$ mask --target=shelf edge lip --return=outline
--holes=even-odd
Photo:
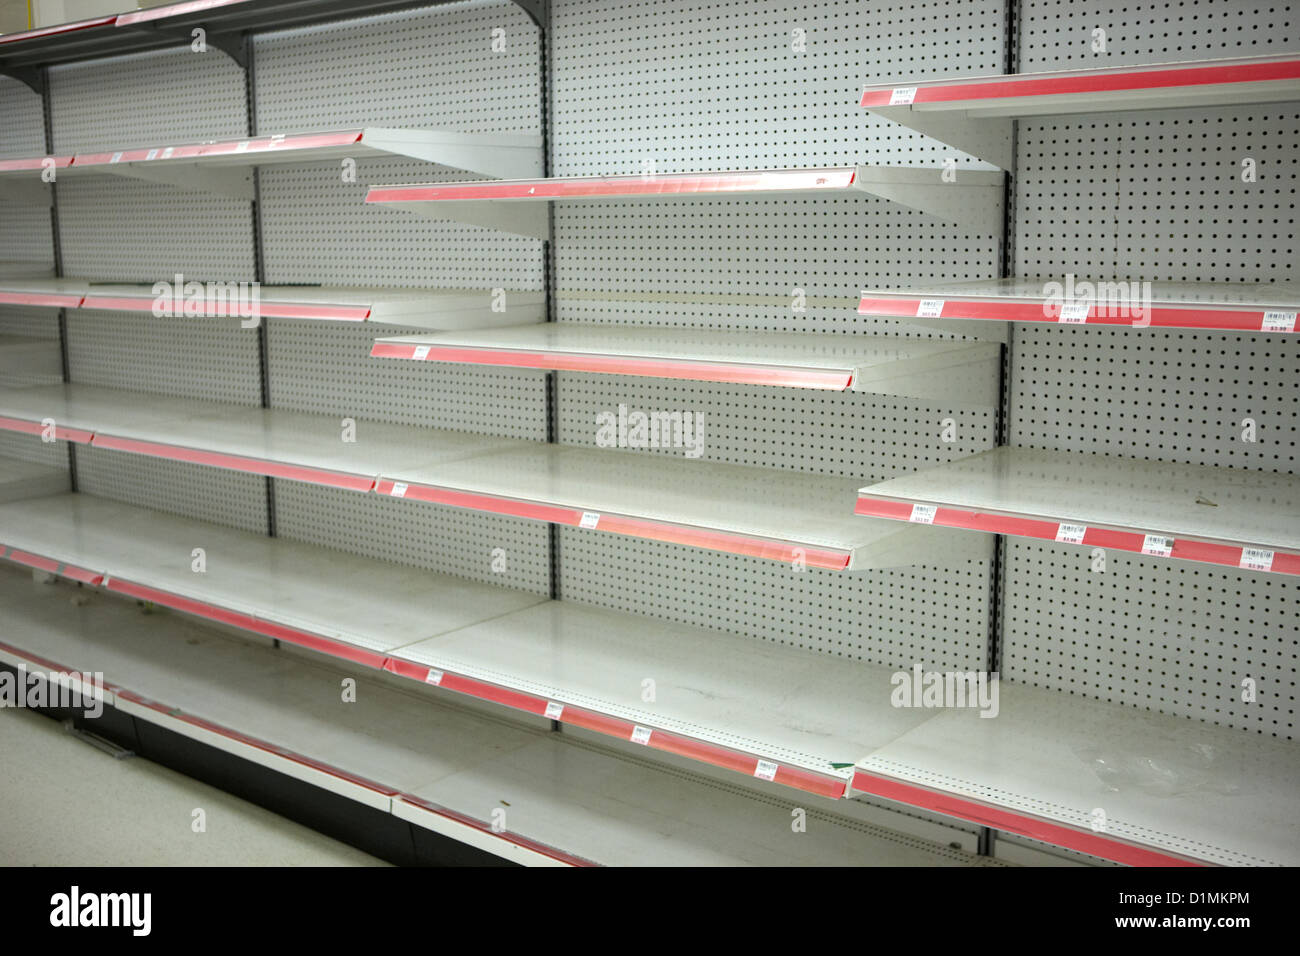
[[[1086,546],[1106,548],[1160,558],[1195,561],[1257,572],[1300,575],[1300,550],[1226,538],[1215,538],[1104,523],[1094,523],[989,509],[974,510],[916,497],[898,497],[868,493],[869,489],[862,489],[854,513],[866,517],[992,533]],[[1060,536],[1063,524],[1086,528],[1080,541],[1063,540]],[[1252,567],[1247,562],[1246,550],[1267,553],[1268,567]],[[1169,542],[1166,553],[1145,550],[1148,538],[1159,538]],[[916,506],[935,509],[929,520],[921,522],[911,520]]]
[[[20,32],[0,35],[0,50],[5,44],[60,35],[95,27],[115,25],[119,15],[113,14],[105,16],[91,18],[73,22],[42,27]]]
[[[973,101],[1004,101],[1010,106],[1019,98],[1097,94],[1099,112],[1106,109],[1105,96],[1115,93],[1152,92],[1220,86],[1231,89],[1237,84],[1275,82],[1280,84],[1300,80],[1300,54],[1284,54],[1244,58],[1225,58],[1134,66],[994,75],[955,79],[865,85],[858,105],[869,110],[944,104],[942,108],[959,109]],[[895,97],[895,91],[911,90],[911,96]],[[1163,78],[1163,82],[1151,82],[1152,77]]]
[[[1203,867],[1211,865],[1201,860],[1153,848],[1134,842],[1085,830],[1045,818],[1023,814],[994,805],[868,772],[856,766],[853,773],[850,793],[861,792],[965,820],[1132,866],[1158,866]]]

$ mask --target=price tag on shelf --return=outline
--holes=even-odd
[[[390,494],[395,497],[404,497],[408,489],[408,484],[406,483],[397,482],[393,484]]]
[[[1071,324],[1085,324],[1088,317],[1090,306],[1089,302],[1070,302],[1062,304],[1058,319],[1058,323]]]
[[[773,781],[779,768],[778,763],[759,759],[754,773],[754,777],[768,781]]]
[[[250,143],[249,141],[242,141],[237,144],[234,152],[239,153],[245,152],[248,150]]]
[[[652,733],[651,729],[637,725],[634,728],[630,738],[632,742],[643,745],[648,745]]]
[[[1054,539],[1058,542],[1076,544],[1082,544],[1087,529],[1086,525],[1060,523]]]
[[[889,105],[909,105],[913,103],[917,92],[918,87],[906,87],[892,89]]]
[[[1275,551],[1264,549],[1243,547],[1239,565],[1243,569],[1262,571],[1271,571],[1275,553]]]
[[[556,702],[548,702],[545,708],[545,717],[552,720],[559,720],[563,712],[564,705]]]
[[[908,520],[914,523],[932,524],[937,512],[937,506],[932,505],[914,504]]]
[[[941,299],[924,299],[919,302],[916,314],[917,317],[934,318],[940,318],[946,301]]]
[[[426,683],[437,686],[441,684],[444,676],[444,672],[434,669],[430,669],[427,674],[425,680]]]
[[[1282,332],[1291,332],[1295,330],[1297,315],[1297,311],[1266,311],[1263,316],[1261,331]]]
[[[169,146],[163,149],[162,153],[160,158],[165,159],[170,158],[173,153],[174,148]]]
[[[600,519],[600,514],[595,512],[583,512],[580,519],[579,526],[585,529],[596,529]]]
[[[158,149],[154,148],[149,150],[146,156],[146,160],[152,160],[156,158],[158,154]]]
[[[123,152],[120,151],[113,153],[110,159],[110,163],[113,164],[120,162],[123,156]]]
[[[423,360],[428,357],[430,350],[430,346],[418,346],[413,349],[412,358],[416,360]]]
[[[1154,556],[1171,557],[1175,539],[1163,536],[1147,534],[1144,538],[1141,553]]]

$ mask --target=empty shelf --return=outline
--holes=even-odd
[[[1010,171],[1013,166],[1011,118],[1062,114],[1267,103],[1300,99],[1300,54],[1277,55],[976,77],[966,77],[901,84],[866,85],[859,105]]]
[[[987,541],[963,542],[960,534],[946,537],[898,535],[887,521],[856,528],[853,518],[853,480],[649,454],[523,442],[518,447],[466,459],[384,473],[375,487],[378,493],[396,496],[828,569],[855,570],[962,561],[987,557]]]
[[[431,218],[451,219],[539,238],[550,236],[545,203],[552,201],[639,201],[668,199],[799,198],[830,196],[874,195],[955,222],[981,233],[996,233],[1001,227],[1002,175],[986,170],[960,170],[955,182],[944,182],[942,168],[851,166],[750,171],[580,177],[484,182],[371,186],[365,202],[392,206]]]
[[[379,339],[372,348],[371,356],[446,362],[645,376],[702,381],[870,392],[923,398],[963,405],[990,405],[996,401],[999,349],[997,345],[903,339],[851,337],[747,331],[718,331],[687,329],[651,329],[599,324],[546,323],[482,331]]]
[[[829,814],[830,804],[808,795],[801,798],[810,818],[806,833],[792,833],[789,805],[766,794],[726,787],[573,740],[410,695],[361,676],[355,702],[339,708],[340,670],[265,647],[250,645],[169,616],[144,616],[131,607],[96,595],[76,607],[59,588],[34,588],[18,574],[2,571],[0,593],[8,612],[0,659],[38,674],[53,670],[104,673],[106,703],[125,713],[514,861],[528,864],[689,865],[975,865],[978,858],[942,844]],[[504,821],[492,812],[508,806]]]
[[[509,290],[497,297],[492,290],[371,288],[298,286],[258,286],[256,302],[244,302],[225,284],[203,284],[202,297],[196,295],[191,306],[181,283],[170,282],[161,299],[151,285],[82,284],[86,294],[78,307],[92,310],[155,311],[155,305],[179,315],[183,309],[192,308],[194,314],[217,317],[302,319],[375,323],[436,330],[465,329],[544,320],[545,298],[542,292]],[[15,284],[6,282],[0,288],[0,302],[4,302],[4,289]]]
[[[1028,537],[1285,574],[1300,574],[1300,478],[1275,473],[1007,447],[1002,447],[937,468],[862,488],[856,511],[862,515]]]
[[[274,135],[191,144],[143,146],[96,153],[76,153],[67,168],[69,174],[109,174],[140,178],[247,200],[255,198],[250,170],[255,167],[289,163],[305,163],[349,158],[357,160],[399,157],[411,158],[493,177],[519,177],[541,172],[541,140],[535,136],[376,128],[359,128],[343,130]]]
[[[1136,865],[1175,865],[1191,861],[1225,866],[1300,865],[1300,824],[1289,807],[1300,784],[1300,755],[1294,742],[1002,681],[996,719],[984,719],[970,707],[938,710],[931,720],[902,735],[857,763],[853,789],[1120,862]]]
[[[0,458],[0,503],[3,503],[65,492],[70,489],[70,476],[67,470],[10,458]]]
[[[889,706],[889,673],[858,664],[763,644],[749,639],[552,602],[526,594],[80,495],[58,495],[0,507],[0,557],[87,583],[469,696],[828,797],[842,797],[853,760],[925,719],[925,712]],[[195,548],[202,549],[203,571],[195,572]],[[653,701],[645,701],[647,678],[654,683]]]
[[[79,280],[11,277],[0,273],[0,305],[16,305],[61,308],[78,308],[86,292],[87,284]]]
[[[858,310],[863,315],[902,318],[1043,322],[1059,324],[1221,330],[1244,332],[1294,332],[1300,304],[1300,286],[1284,283],[1205,283],[1195,282],[1083,281],[1072,278],[1055,280],[1008,279],[914,287],[906,289],[864,291]]]

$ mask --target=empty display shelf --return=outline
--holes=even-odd
[[[668,542],[833,570],[860,570],[926,564],[949,564],[987,557],[989,541],[962,541],[960,537],[898,536],[887,521],[855,528],[851,517],[854,481],[750,466],[690,460],[679,457],[537,443],[520,443],[517,447],[472,458],[384,473],[375,486],[378,493]]]
[[[864,87],[861,106],[1005,169],[1013,169],[1011,126],[1013,118],[1047,115],[1263,103],[1300,100],[1300,54],[1286,54],[1134,66],[1121,66],[993,76],[965,77],[909,83],[875,84]]]
[[[187,307],[204,316],[250,318],[280,318],[373,323],[434,330],[467,329],[544,320],[545,296],[540,292],[508,290],[497,295],[491,290],[370,288],[299,286],[259,286],[254,300],[222,283],[206,284],[192,296],[185,294],[185,283],[171,280],[160,296],[151,285],[94,284],[87,286],[79,307],[92,310],[151,311],[167,310],[180,316]],[[14,283],[0,283],[0,303],[4,301],[4,290]]]
[[[1003,279],[863,292],[858,313],[877,317],[1032,322],[1063,324],[1294,333],[1300,304],[1300,287],[1289,283],[1206,283],[1194,282],[1086,281],[1071,277],[1057,280]]]
[[[361,676],[355,701],[339,708],[339,682],[349,672],[263,646],[254,646],[171,616],[144,616],[131,606],[94,595],[74,606],[61,587],[38,588],[5,569],[0,572],[0,593],[9,612],[0,661],[36,675],[74,671],[103,673],[105,704],[137,719],[174,732],[515,862],[537,865],[864,865],[978,865],[984,861],[947,844],[959,836],[920,838],[826,812],[835,805],[805,794],[799,798],[810,820],[805,833],[792,832],[788,803],[648,763],[573,739],[403,693]]]
[[[640,328],[599,324],[550,323],[482,331],[379,339],[372,348],[372,356],[433,361],[646,376],[692,380],[904,395],[963,405],[990,405],[996,402],[999,349],[997,345],[895,338],[872,338],[772,332]]]
[[[831,657],[807,654],[734,636],[552,602],[541,597],[155,512],[73,493],[0,506],[0,556],[15,562],[444,689],[823,796],[842,797],[853,761],[925,719],[925,712],[891,707],[888,672]]]
[[[365,201],[400,208],[429,218],[449,219],[539,238],[549,238],[549,219],[546,203],[553,201],[639,201],[673,199],[772,199],[872,195],[957,223],[982,234],[996,234],[1001,228],[1003,187],[1001,174],[984,170],[960,170],[952,183],[944,181],[942,168],[850,166],[842,167],[539,179],[506,181],[371,186]]]
[[[56,308],[76,308],[80,306],[87,289],[87,283],[76,280],[13,276],[7,276],[0,272],[0,305],[14,305]]]
[[[90,386],[59,385],[34,388],[0,390],[0,428],[38,435],[53,427],[57,437],[108,449],[366,492],[371,491],[380,473],[514,446],[517,442],[443,430],[415,429],[393,424],[351,419],[351,426],[341,417],[273,409],[263,409]]]
[[[1002,681],[1000,685],[997,717],[985,720],[972,708],[947,708],[858,762],[853,790],[923,807],[940,813],[1126,864],[1167,866],[1190,863],[1237,866],[1300,865],[1300,825],[1291,809],[1293,795],[1300,789],[1300,755],[1294,742],[1259,734]]]
[[[936,468],[862,488],[856,509],[859,515],[1005,534],[1283,574],[1300,574],[1300,478],[1266,472],[1007,447],[1001,447]]]
[[[343,130],[274,135],[190,144],[135,147],[96,153],[76,153],[65,171],[70,175],[111,174],[156,181],[194,190],[214,192],[234,199],[254,199],[251,168],[276,164],[316,162],[346,158],[357,160],[398,157],[411,158],[493,177],[520,177],[541,172],[541,139],[535,136],[378,128],[357,128]]]

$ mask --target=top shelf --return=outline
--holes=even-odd
[[[201,27],[207,32],[209,44],[222,47],[221,38],[236,38],[242,33],[303,27],[344,19],[375,15],[443,4],[450,0],[232,0],[193,0],[52,26],[0,36],[0,71],[30,82],[30,71],[46,66],[190,44],[192,28]],[[541,3],[526,0],[514,0],[536,23],[541,23]]]
[[[1002,227],[1002,174],[986,170],[960,170],[955,181],[944,182],[942,168],[848,166],[809,168],[536,179],[484,182],[438,183],[371,186],[365,202],[397,207],[429,218],[454,220],[539,238],[550,237],[546,203],[554,201],[644,201],[669,199],[800,198],[864,194],[883,198],[959,224],[979,233],[998,233]]]
[[[861,106],[1008,170],[1013,169],[1011,119],[1047,115],[1266,103],[1300,99],[1300,54],[1291,54],[979,77],[943,79],[909,84],[875,84],[864,87]]]

